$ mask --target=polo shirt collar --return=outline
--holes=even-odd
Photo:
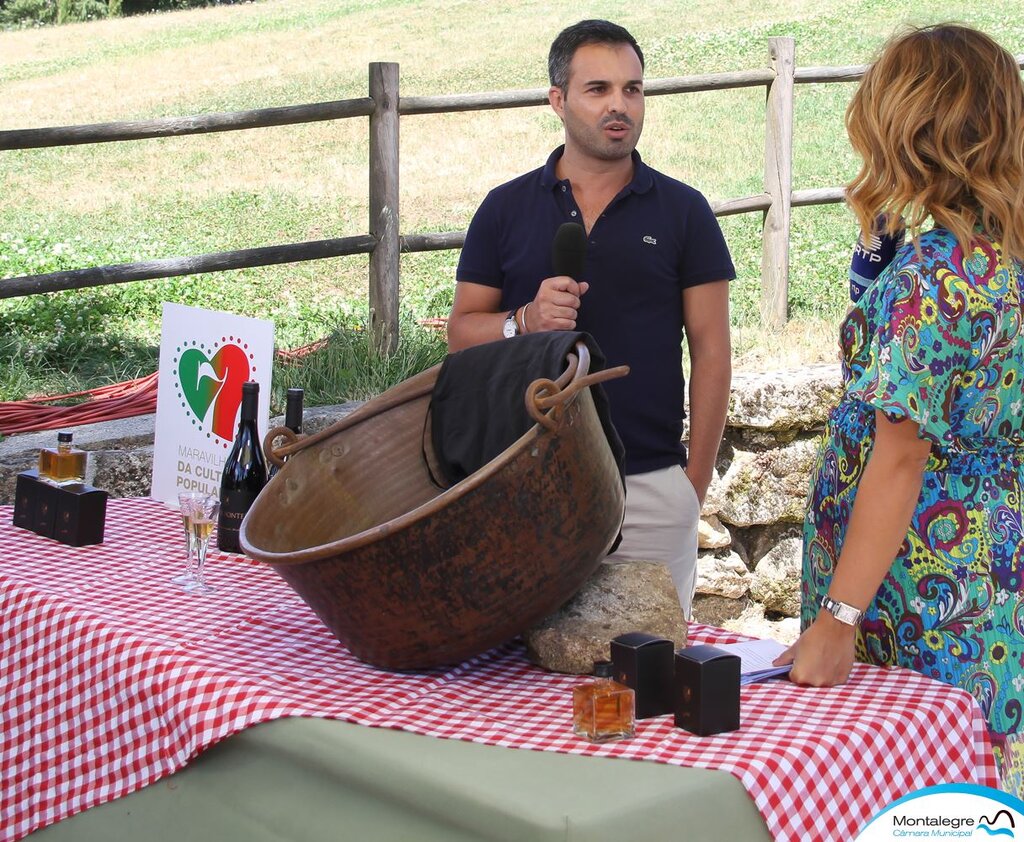
[[[629,192],[646,193],[653,185],[653,178],[649,167],[643,162],[639,153],[634,149],[631,154],[634,171],[633,179],[623,190],[621,195]],[[565,150],[564,144],[555,149],[548,158],[542,170],[541,177],[541,185],[549,189],[553,188],[561,183],[556,174],[556,166]]]

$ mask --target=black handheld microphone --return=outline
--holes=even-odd
[[[564,275],[579,281],[584,272],[587,243],[586,232],[581,224],[569,222],[561,225],[555,234],[552,245],[552,264],[555,276]]]

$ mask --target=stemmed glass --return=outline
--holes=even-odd
[[[215,496],[203,496],[194,502],[191,512],[191,524],[194,538],[197,561],[194,580],[185,585],[185,590],[192,593],[212,593],[217,589],[206,583],[204,579],[206,558],[209,544],[218,515],[221,501]]]
[[[192,514],[197,502],[208,495],[200,492],[182,492],[178,494],[179,509],[182,519],[187,543],[186,568],[184,573],[174,576],[170,581],[174,584],[186,586],[195,581],[194,563],[196,544],[195,537],[192,527]]]

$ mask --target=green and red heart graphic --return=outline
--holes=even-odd
[[[211,426],[213,434],[227,441],[233,440],[235,422],[242,395],[242,384],[250,378],[250,366],[248,356],[242,348],[234,344],[225,344],[219,348],[211,359],[203,350],[196,348],[186,349],[179,358],[177,374],[180,387],[189,407],[200,422],[204,421],[212,403],[213,411]]]

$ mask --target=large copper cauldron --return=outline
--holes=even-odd
[[[283,427],[269,432],[267,439],[288,433],[290,442],[272,452],[272,460],[290,457],[247,514],[240,532],[241,547],[254,558],[273,566],[355,656],[372,665],[395,670],[427,668],[461,661],[508,640],[554,611],[586,582],[610,547],[622,522],[624,494],[620,475],[594,406],[589,385],[626,372],[615,368],[589,375],[590,351],[580,342],[558,381],[535,380],[526,391],[527,408],[536,423],[514,444],[464,480],[443,491],[432,482],[426,461],[433,458],[424,423],[440,365],[404,381],[318,434],[298,439]]]

